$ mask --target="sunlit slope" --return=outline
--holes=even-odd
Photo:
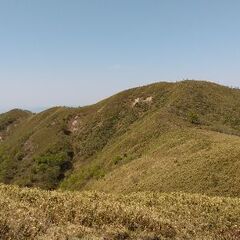
[[[238,139],[240,135],[240,91],[212,83],[201,81],[185,81],[176,83],[158,83],[132,89],[122,92],[91,106],[76,108],[56,107],[38,114],[29,114],[14,128],[3,139],[0,144],[0,181],[6,183],[13,183],[22,186],[35,186],[47,189],[54,189],[59,188],[75,190],[88,189],[99,189],[109,191],[120,191],[157,190],[161,191],[182,190],[192,192],[204,192],[212,194],[238,196],[238,156]],[[161,179],[158,184],[154,179]]]
[[[23,189],[12,186],[0,185],[0,233],[1,239],[17,239],[21,240],[30,239],[49,239],[53,240],[62,239],[133,239],[149,240],[160,239],[200,239],[204,240],[227,239],[232,240],[239,239],[240,221],[239,217],[240,213],[240,200],[236,198],[207,197],[197,194],[192,195],[180,193],[164,194],[147,192],[143,192],[135,194],[121,195],[106,194],[95,192],[51,192],[33,189]]]
[[[17,109],[15,109],[6,113],[0,114],[0,141],[2,141],[6,139],[11,133],[15,131],[17,127],[29,117],[33,114],[31,112]]]
[[[193,193],[205,193],[211,195],[240,196],[240,137],[203,130],[187,128],[166,133],[161,136],[155,141],[151,145],[150,149],[141,157],[121,166],[103,177],[99,180],[87,185],[85,189],[95,189],[108,192],[122,192],[126,193],[134,191],[142,191],[144,190],[170,192],[175,191],[181,191]]]
[[[128,192],[145,190],[164,191],[180,191],[208,193],[214,195],[222,195],[239,196],[240,192],[239,165],[240,148],[239,141],[239,127],[237,119],[234,124],[226,119],[236,119],[240,110],[232,106],[238,106],[239,91],[208,83],[185,82],[173,85],[173,91],[164,107],[150,110],[131,125],[125,133],[112,139],[94,158],[90,163],[82,165],[60,184],[63,189],[95,189],[110,192]]]
[[[143,93],[141,88],[129,90],[116,95],[97,104],[91,106],[79,108],[73,108],[57,107],[31,116],[25,121],[6,139],[0,145],[0,180],[6,183],[16,183],[22,186],[37,186],[49,189],[56,188],[61,181],[68,176],[80,165],[90,163],[101,150],[116,137],[121,135],[128,131],[128,127],[140,118],[154,106],[149,102],[141,102],[133,106],[135,100],[140,93],[145,99],[158,88],[161,97],[168,93],[168,88],[172,84],[164,84],[146,87],[147,91]],[[156,104],[164,104],[156,102]]]

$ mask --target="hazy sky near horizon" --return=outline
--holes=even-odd
[[[240,86],[240,0],[88,0],[0,0],[0,112],[13,108],[35,109],[39,107],[48,107],[56,105],[80,106],[93,103],[103,98],[125,89],[158,81],[174,81],[184,79],[200,79],[214,81],[225,85]]]

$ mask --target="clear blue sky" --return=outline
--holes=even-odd
[[[89,104],[124,89],[163,80],[172,81],[188,78],[209,80],[228,85],[240,86],[240,0],[234,0],[20,0],[0,0],[0,111],[16,107],[31,109],[56,105],[81,105]]]

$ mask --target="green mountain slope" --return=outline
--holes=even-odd
[[[115,192],[128,193],[136,191],[156,191],[167,192],[180,191],[194,193],[203,193],[211,195],[232,196],[239,196],[240,192],[240,138],[236,136],[230,136],[225,134],[208,131],[188,128],[169,132],[164,134],[151,144],[151,148],[141,157],[119,167],[107,174],[102,178],[96,181],[90,181],[84,189],[95,189],[107,192]]]
[[[18,126],[20,124],[32,114],[30,112],[17,109],[15,109],[3,114],[0,114],[0,141],[2,141],[6,139]]]
[[[184,81],[176,83],[158,83],[125,91],[113,96],[94,105],[81,108],[71,108],[57,107],[35,115],[31,114],[14,129],[0,144],[0,180],[5,183],[15,183],[21,186],[36,186],[47,189],[58,188],[76,190],[85,189],[122,192],[129,192],[143,190],[172,191],[198,192],[216,195],[222,195],[239,196],[239,161],[240,111],[240,91],[204,81]]]

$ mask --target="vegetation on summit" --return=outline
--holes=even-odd
[[[240,119],[240,90],[234,89],[203,81],[184,81],[175,83],[157,83],[147,86],[127,90],[93,105],[79,108],[56,107],[37,114],[16,109],[0,115],[0,183],[0,230],[0,239],[7,239],[139,239],[146,240],[169,239],[240,239],[240,233]],[[67,190],[83,190],[79,192]]]
[[[239,147],[240,123],[240,90],[234,89],[203,81],[185,81],[174,83],[158,83],[125,91],[113,96],[94,105],[78,108],[72,108],[58,107],[36,114],[18,110],[0,115],[0,134],[3,139],[0,144],[0,181],[4,183],[16,184],[20,186],[40,187],[44,189],[97,190],[122,193],[142,190],[149,191],[182,191],[192,193],[206,193],[210,195],[231,196],[239,196],[240,189],[239,168],[240,162],[238,157],[240,153]],[[124,172],[128,173],[126,177],[122,178]],[[16,122],[9,117],[13,115]]]

